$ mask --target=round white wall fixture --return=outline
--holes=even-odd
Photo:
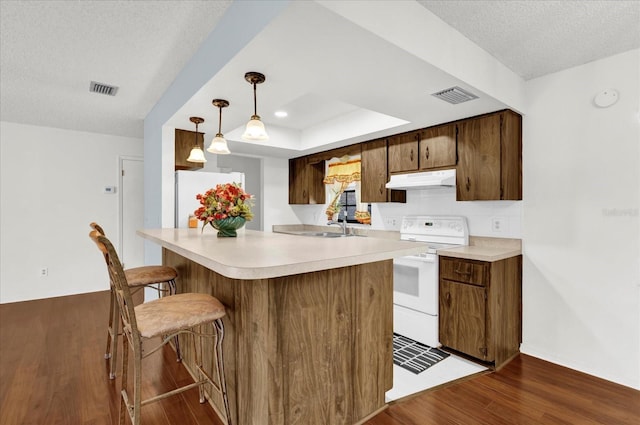
[[[618,92],[614,89],[606,89],[594,96],[594,103],[597,107],[604,108],[611,106],[617,102],[619,97]]]

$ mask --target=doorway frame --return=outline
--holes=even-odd
[[[118,160],[118,188],[119,186],[118,195],[118,239],[119,237],[118,246],[118,252],[123,254],[123,245],[124,239],[123,230],[124,226],[123,221],[124,220],[123,213],[123,204],[124,202],[123,197],[124,193],[123,188],[123,181],[124,161],[141,161],[144,169],[144,156],[126,155],[119,155]]]

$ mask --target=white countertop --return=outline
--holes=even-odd
[[[472,246],[465,246],[461,247],[437,250],[438,255],[442,256],[459,258],[476,260],[492,262],[516,256],[521,254],[521,250],[498,247]]]
[[[441,249],[437,251],[439,256],[443,256],[484,261],[493,262],[521,255],[522,251],[521,246],[521,240],[517,239],[479,237],[478,237],[470,236],[470,245],[455,248]]]
[[[357,236],[334,238],[327,238],[255,231],[245,229],[238,232],[237,238],[218,238],[215,229],[205,228],[203,234],[199,228],[189,229],[138,229],[137,234],[212,270],[226,277],[237,279],[263,279],[311,272],[391,259],[403,256],[426,252],[426,245],[411,242],[370,237],[361,237]]]

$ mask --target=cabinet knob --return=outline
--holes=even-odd
[[[414,153],[413,149],[411,149],[410,154],[410,160],[413,161],[414,157]]]
[[[470,177],[467,177],[466,188],[467,191],[469,191],[471,186]]]
[[[427,145],[426,150],[426,158],[428,161],[429,157],[429,148]]]

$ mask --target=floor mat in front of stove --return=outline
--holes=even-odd
[[[443,351],[437,348],[430,347],[426,345],[401,335],[393,333],[393,360],[395,364],[415,374],[419,374],[449,356],[450,354]]]

